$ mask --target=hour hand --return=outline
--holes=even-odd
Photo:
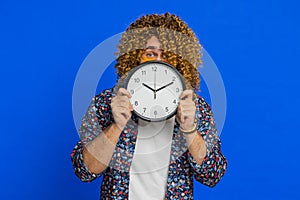
[[[162,89],[163,89],[168,86],[174,83],[175,82],[172,82],[168,83],[168,84],[163,86],[156,90],[156,92]]]
[[[144,83],[142,83],[142,85],[153,91],[155,94],[156,91],[152,88]]]

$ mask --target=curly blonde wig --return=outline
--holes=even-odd
[[[180,72],[187,81],[189,86],[195,90],[198,90],[200,86],[200,75],[197,68],[201,63],[201,46],[194,33],[183,20],[173,14],[167,13],[163,14],[152,14],[143,16],[132,23],[122,35],[119,45],[117,46],[118,50],[117,54],[118,58],[115,67],[119,78],[138,65],[141,64],[141,57],[145,50],[147,41],[152,36],[156,36],[161,44],[161,49],[163,49],[163,58]]]

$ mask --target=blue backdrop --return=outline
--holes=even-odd
[[[83,183],[74,175],[69,154],[79,138],[74,124],[72,112],[72,92],[76,74],[86,56],[101,42],[114,35],[123,31],[130,23],[143,14],[170,12],[181,16],[197,34],[202,44],[216,63],[224,81],[227,97],[227,114],[224,128],[221,135],[222,149],[229,161],[227,173],[215,188],[208,188],[200,184],[196,184],[195,199],[300,199],[299,188],[299,138],[299,75],[300,19],[298,1],[255,0],[249,1],[231,0],[227,1],[215,0],[206,1],[198,0],[147,1],[143,0],[111,1],[60,1],[56,0],[48,1],[15,1],[1,0],[0,5],[0,47],[1,127],[1,176],[0,199],[38,199],[98,199],[100,179],[90,183]],[[115,83],[112,67],[105,71],[98,88],[111,86]]]

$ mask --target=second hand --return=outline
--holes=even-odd
[[[156,99],[156,74],[157,68],[155,68],[154,73],[154,99]],[[155,67],[156,67],[156,66],[155,65]]]

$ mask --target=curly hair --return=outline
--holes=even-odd
[[[169,13],[163,14],[151,14],[142,16],[130,25],[122,35],[118,47],[117,57],[117,62],[115,66],[117,72],[118,78],[122,77],[126,73],[141,63],[141,57],[145,50],[147,40],[152,36],[156,36],[160,42],[163,50],[163,58],[180,72],[187,81],[189,86],[196,90],[200,88],[200,74],[196,68],[202,63],[201,58],[201,46],[193,31],[189,28],[187,24],[177,16]]]

